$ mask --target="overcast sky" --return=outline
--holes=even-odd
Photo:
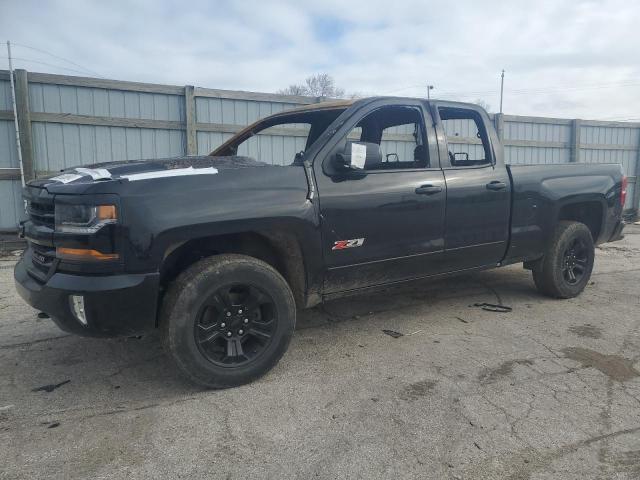
[[[496,112],[499,105],[500,70],[505,69],[504,113],[566,117],[640,120],[640,2],[632,0],[478,1],[327,0],[259,1],[94,1],[56,1],[0,0],[0,39],[14,41],[15,66],[28,70],[90,76],[92,71],[106,78],[243,90],[274,92],[317,72],[328,72],[347,93],[426,96],[426,84],[434,84],[433,97],[470,101],[483,100]],[[24,46],[45,50],[62,58],[53,57]],[[0,59],[6,65],[6,52]]]

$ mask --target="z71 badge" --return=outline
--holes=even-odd
[[[340,250],[349,248],[360,247],[364,244],[365,238],[357,238],[359,239],[340,240],[335,242],[331,250]]]

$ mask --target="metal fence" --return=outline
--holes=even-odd
[[[29,179],[75,165],[108,161],[166,157],[210,152],[244,126],[262,117],[303,104],[317,103],[319,99],[306,97],[129,82],[37,73],[15,70],[16,97],[25,177]],[[560,163],[577,162],[621,164],[629,180],[627,211],[637,211],[640,191],[636,186],[640,163],[640,123],[609,122],[503,115],[494,115],[494,123],[505,145],[505,156],[508,163]],[[22,207],[20,196],[21,186],[8,72],[0,70],[0,230],[16,230]],[[266,162],[288,162],[304,145],[304,135],[290,129],[263,136],[247,146],[247,152]],[[450,143],[469,149],[476,148],[479,141],[468,129],[468,125],[460,124],[451,132]],[[395,148],[402,148],[402,132],[394,134]]]

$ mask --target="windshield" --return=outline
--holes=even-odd
[[[213,156],[246,156],[265,163],[280,165],[286,165],[290,164],[303,155],[328,127],[347,107],[343,106],[339,108],[325,108],[281,114],[266,118],[246,127],[209,154]]]

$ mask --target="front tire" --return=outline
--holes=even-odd
[[[181,371],[192,381],[207,388],[228,388],[248,383],[263,375],[276,365],[287,349],[295,327],[296,311],[293,295],[285,279],[273,268],[263,261],[243,255],[226,254],[206,258],[196,263],[180,274],[171,285],[163,302],[160,318],[163,342],[167,351]]]
[[[582,223],[569,221],[560,221],[557,226],[544,256],[533,269],[533,279],[538,290],[545,295],[555,298],[573,298],[580,294],[586,286],[590,278],[594,264],[595,252],[593,239],[589,228]]]

